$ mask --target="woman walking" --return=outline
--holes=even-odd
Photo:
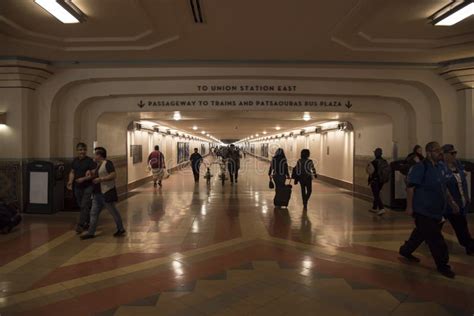
[[[123,236],[126,232],[123,226],[122,219],[119,212],[116,207],[116,203],[118,199],[117,192],[115,185],[116,172],[113,163],[107,159],[107,152],[105,148],[101,147],[97,147],[95,150],[95,160],[98,166],[95,172],[93,181],[94,185],[93,200],[92,204],[90,225],[87,234],[81,236],[81,239],[87,239],[94,238],[98,222],[99,215],[104,207],[108,209],[114,220],[117,228],[117,231],[112,235],[115,237]]]
[[[275,186],[275,194],[274,203],[276,207],[287,206],[291,195],[291,189],[286,191],[285,181],[289,178],[289,174],[287,160],[283,149],[278,148],[271,162],[268,174],[271,182],[273,179]]]
[[[308,149],[303,149],[301,152],[301,156],[292,172],[292,177],[296,184],[300,183],[301,190],[303,203],[303,210],[307,212],[307,207],[308,201],[312,193],[312,180],[317,177],[316,170],[313,162],[310,158],[309,160],[310,152]]]

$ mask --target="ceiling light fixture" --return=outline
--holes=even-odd
[[[439,15],[433,19],[432,23],[437,26],[450,26],[454,25],[467,18],[474,15],[474,0],[466,0],[460,4],[453,7],[451,4],[438,11]]]
[[[265,131],[261,132],[265,135],[268,133]]]
[[[194,130],[198,130],[198,127],[194,125],[192,128]]]
[[[311,118],[310,114],[308,113],[310,112],[305,112],[303,116],[303,120],[305,121],[309,121]]]
[[[77,6],[72,3],[72,0],[35,0],[35,3],[42,7],[45,10],[56,18],[63,23],[68,24],[79,23],[85,21],[85,16],[82,12]]]
[[[281,127],[280,126],[276,126],[275,128],[277,131],[281,129]]]
[[[180,113],[179,111],[175,111],[173,115],[173,119],[177,121],[180,120],[182,119],[180,118],[182,118]]]
[[[201,131],[201,135],[202,133],[203,135],[207,133],[205,131]]]

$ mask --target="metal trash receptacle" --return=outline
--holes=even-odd
[[[50,214],[58,212],[64,208],[64,165],[62,162],[44,161],[34,161],[27,164],[27,200],[26,213],[44,214]]]

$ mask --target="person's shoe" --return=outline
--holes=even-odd
[[[161,188],[162,186],[162,181],[159,181],[158,184]]]
[[[373,209],[369,209],[368,211],[373,213],[377,213],[377,210],[372,208]]]
[[[377,211],[377,215],[381,216],[381,215],[385,214],[385,209],[382,209]]]
[[[80,237],[81,240],[85,240],[95,238],[95,235],[90,234],[86,234],[81,236]]]
[[[399,254],[403,257],[409,261],[419,263],[420,261],[420,259],[419,258],[414,256],[411,254],[405,254],[400,251],[399,250]]]
[[[439,273],[448,278],[454,279],[455,277],[455,273],[450,269],[452,268],[447,267],[445,268],[439,268],[437,269]]]
[[[153,187],[156,188],[157,187],[157,183],[155,182],[154,181]]]
[[[85,231],[84,230],[84,229],[81,225],[77,225],[75,230],[76,232],[76,234],[80,234]]]
[[[123,228],[122,230],[118,230],[112,235],[115,237],[119,237],[125,235],[126,232]]]

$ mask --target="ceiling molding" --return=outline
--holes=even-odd
[[[331,40],[336,43],[344,47],[353,51],[380,52],[412,52],[419,53],[426,52],[435,48],[440,49],[453,49],[462,45],[474,45],[474,32],[445,36],[435,39],[419,38],[379,37],[371,35],[368,30],[362,30],[364,24],[374,16],[377,12],[376,7],[374,10],[373,6],[381,6],[385,3],[381,1],[374,4],[374,1],[359,0],[357,4],[345,15],[332,31]]]

